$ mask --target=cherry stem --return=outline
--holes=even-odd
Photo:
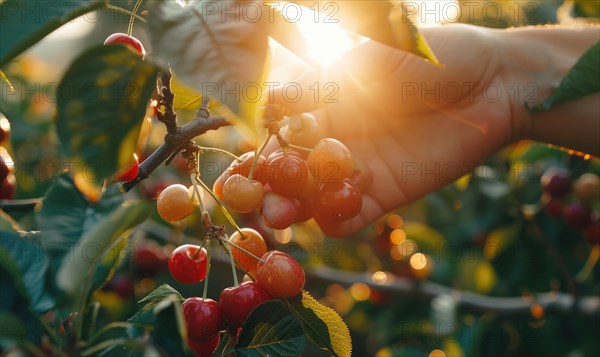
[[[142,2],[142,0],[137,0],[137,1],[132,11],[132,15],[130,17],[127,34],[129,36],[131,36],[133,31],[133,27],[135,19],[134,15],[136,15]]]
[[[223,237],[218,237],[218,239],[222,242],[232,246],[250,256],[258,260],[259,261],[264,263],[264,259],[261,259],[263,258],[257,256],[244,248],[243,248],[235,243],[232,242],[227,239],[223,239]]]
[[[241,230],[231,215],[220,200],[216,196],[212,190],[208,188],[206,184],[203,181],[196,177],[196,181],[205,189],[217,204],[225,216],[226,218],[235,229],[241,234]]]
[[[311,150],[313,149],[305,147],[296,145],[289,143],[288,142],[288,146],[291,148],[307,152],[309,153],[313,151]]]
[[[207,252],[207,271],[203,290],[203,294],[202,299],[206,299],[208,291],[209,275],[210,275],[211,265],[211,248],[210,250],[211,241],[209,237],[207,240],[206,248]]]
[[[263,142],[261,146],[258,150],[255,150],[255,154],[253,160],[253,161],[248,177],[249,180],[252,180],[253,174],[259,158],[262,153],[266,147],[272,136],[272,134],[268,134]]]
[[[229,258],[232,271],[233,280],[234,286],[238,286],[239,284],[234,261],[233,254],[231,249],[228,245],[224,244],[223,245],[224,249],[227,251]],[[219,240],[222,242],[225,241],[229,241],[227,236],[219,236]]]
[[[202,244],[194,253],[191,257],[194,261],[197,258],[202,250]]]
[[[209,147],[198,146],[198,148],[202,151],[209,151],[221,153],[225,154],[231,157],[235,160],[237,161],[241,161],[241,159],[237,156],[230,152],[219,148]]]
[[[135,18],[139,21],[145,23],[147,23],[146,19],[127,9],[117,6],[109,4],[105,5],[106,10],[111,10],[116,12],[119,13],[131,16]]]
[[[193,186],[193,193],[194,197],[198,200],[198,207],[201,213],[204,213],[205,211],[200,195],[200,191],[197,184],[196,180],[199,180],[198,174],[194,173],[192,173],[190,178]]]

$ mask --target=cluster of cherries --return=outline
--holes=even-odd
[[[219,343],[221,331],[225,330],[236,337],[251,311],[263,302],[276,298],[290,298],[300,293],[304,287],[305,277],[303,269],[294,258],[280,251],[268,251],[263,237],[256,231],[250,228],[244,228],[233,233],[227,241],[231,246],[233,258],[240,267],[247,271],[247,275],[256,280],[249,280],[235,286],[227,288],[222,291],[218,302],[210,298],[190,297],[183,302],[182,309],[188,333],[188,344],[193,351],[201,356],[209,356],[215,351]],[[206,278],[208,268],[208,253],[204,247],[185,243],[174,250],[168,259],[168,268],[173,278],[180,283],[189,284],[201,282]]]
[[[600,244],[600,214],[592,209],[592,205],[600,200],[600,178],[594,173],[585,173],[573,180],[570,172],[565,169],[553,167],[549,169],[542,175],[541,180],[542,188],[545,194],[543,199],[546,203],[545,209],[548,214],[554,217],[560,217],[570,226],[583,232],[587,240],[592,244]]]
[[[308,154],[303,150],[279,149],[267,157],[261,156],[255,158],[254,152],[247,152],[222,172],[213,185],[213,192],[231,209],[238,212],[260,211],[266,225],[274,229],[284,229],[295,223],[305,221],[313,217],[319,224],[324,223],[329,224],[351,218],[357,215],[362,207],[362,196],[356,180],[353,158],[344,144],[334,138],[324,138],[316,143]]]

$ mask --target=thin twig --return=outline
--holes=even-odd
[[[548,292],[536,294],[533,300],[523,297],[500,297],[488,296],[461,290],[428,281],[418,281],[409,278],[397,277],[388,284],[380,284],[373,282],[371,275],[367,273],[345,271],[324,266],[309,266],[304,267],[308,282],[318,280],[331,283],[338,283],[345,286],[350,286],[356,283],[363,283],[372,288],[397,297],[416,296],[429,300],[441,295],[449,295],[453,296],[458,306],[468,311],[481,312],[492,312],[505,316],[529,315],[532,303],[540,304],[544,309],[546,314],[554,313],[564,315],[575,313],[596,318],[600,315],[600,296],[584,296],[576,298],[569,294],[560,292]],[[139,227],[167,241],[169,229],[157,224],[147,221]],[[214,261],[224,264],[229,264],[228,259],[219,255],[213,255]],[[192,237],[183,235],[184,241],[195,241]]]
[[[140,163],[138,175],[134,180],[124,183],[122,186],[125,191],[130,191],[133,187],[146,178],[159,166],[172,155],[173,152],[181,147],[181,143],[185,143],[194,138],[205,133],[210,130],[216,130],[222,127],[230,125],[226,120],[224,116],[219,116],[221,115],[207,118],[196,118],[190,122],[180,127],[176,134],[172,135],[171,140],[163,142],[147,159]]]

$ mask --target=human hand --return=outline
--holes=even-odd
[[[501,39],[504,32],[467,25],[451,25],[422,30],[424,35],[445,68],[437,68],[419,57],[370,41],[356,47],[323,72],[309,71],[296,81],[305,93],[312,93],[309,88],[315,84],[334,83],[339,89],[333,103],[316,102],[313,95],[304,95],[295,103],[286,100],[285,86],[270,90],[268,101],[289,107],[293,112],[311,112],[315,115],[323,137],[333,137],[345,143],[355,158],[361,161],[373,178],[368,187],[363,189],[363,206],[359,215],[349,220],[333,224],[320,224],[325,233],[332,236],[347,235],[371,223],[383,214],[417,199],[448,184],[471,170],[501,148],[523,137],[529,129],[531,119],[523,105],[525,101],[539,100],[549,94],[550,86],[535,86],[527,93],[528,85],[536,84],[538,66],[528,71],[512,63],[520,58],[509,57]],[[514,87],[526,92],[518,96],[514,96]]]

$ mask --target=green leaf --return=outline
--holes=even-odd
[[[115,241],[119,237],[131,228],[143,222],[149,216],[149,208],[142,202],[131,202],[123,205],[114,210],[105,218],[99,221],[85,231],[74,248],[72,254],[67,259],[63,259],[56,276],[57,286],[65,294],[60,302],[63,307],[79,307],[79,301],[84,296],[91,285],[90,280],[93,276],[95,265],[99,257],[103,256]]]
[[[97,204],[92,204],[78,191],[69,175],[66,174],[58,177],[47,193],[41,210],[36,216],[36,223],[40,230],[44,246],[51,261],[56,265],[60,265],[61,259],[79,240],[83,233],[108,216],[123,203],[124,196],[119,190],[117,185],[110,186]]]
[[[187,333],[185,322],[181,308],[181,301],[175,295],[171,295],[156,305],[153,311],[156,317],[153,330],[152,329],[151,338],[155,345],[159,346],[169,356],[183,356],[187,347],[185,340]]]
[[[181,295],[177,291],[167,284],[163,284],[150,293],[138,302],[145,305],[134,315],[127,321],[137,326],[129,329],[129,334],[134,337],[141,335],[141,329],[149,330],[151,333],[151,338],[155,345],[160,346],[163,350],[168,352],[167,355],[177,356],[184,355],[187,350],[185,339],[187,335],[187,331],[181,308],[181,304],[184,300]]]
[[[125,254],[128,246],[129,236],[125,236],[115,242],[111,248],[104,254],[101,260],[97,265],[92,280],[90,292],[91,293],[102,287],[106,283],[111,280],[117,268],[122,262],[126,254]]]
[[[57,103],[56,126],[65,156],[72,162],[75,173],[80,175],[84,183],[98,184],[131,161],[136,148],[137,140],[149,100],[155,87],[158,68],[148,62],[143,61],[137,54],[124,46],[115,45],[94,47],[86,51],[73,62],[60,83],[57,92]]]
[[[0,68],[9,61],[36,43],[50,33],[68,22],[84,14],[105,6],[107,2],[102,0],[74,0],[70,1],[58,0],[6,0],[0,3],[0,26],[2,30],[0,34]]]
[[[426,41],[413,22],[403,9],[401,4],[394,4],[390,1],[318,1],[311,6],[312,10],[317,7],[326,22],[334,22],[350,31],[382,43],[408,52],[424,58],[437,66],[441,65]]]
[[[137,303],[142,304],[143,305],[134,316],[128,319],[128,322],[145,325],[152,325],[155,320],[155,318],[153,310],[160,302],[166,299],[175,299],[180,302],[184,300],[180,293],[169,285],[167,284],[163,284],[150,293]]]
[[[397,43],[395,47],[424,58],[431,62],[434,65],[438,67],[445,67],[439,61],[435,55],[422,34],[418,29],[411,18],[406,14],[400,5],[396,6],[393,6],[389,15],[389,20]]]
[[[238,342],[234,351],[237,356],[297,356],[301,354],[304,348],[306,342],[301,323],[290,310],[288,306],[284,301],[278,300],[271,300],[260,305],[254,309],[247,319],[242,329]]]
[[[146,304],[158,300],[162,300],[167,298],[173,295],[178,297],[179,301],[183,301],[183,298],[177,290],[167,284],[163,284],[151,292],[138,302],[140,304]]]
[[[532,108],[533,111],[540,111],[547,110],[556,105],[564,102],[580,98],[600,91],[600,81],[597,79],[600,78],[600,40],[585,52],[578,60],[573,67],[561,81],[557,90],[548,98],[541,103]]]
[[[148,22],[153,52],[164,65],[169,64],[178,78],[185,84],[224,104],[238,117],[241,127],[251,140],[255,140],[257,134],[256,117],[258,113],[258,106],[264,83],[268,44],[268,16],[259,16],[255,22],[244,21],[252,14],[252,7],[264,8],[262,4],[244,3],[229,0],[216,2],[200,1],[181,8],[176,2],[167,2],[157,3],[148,16]],[[221,12],[228,8],[227,17]],[[237,9],[237,13],[229,9]]]
[[[36,344],[40,343],[43,327],[37,316],[30,307],[30,299],[17,263],[10,254],[4,247],[4,240],[5,234],[3,233],[1,237],[3,242],[0,246],[0,327],[0,347],[4,348],[21,341],[28,340]],[[20,323],[10,323],[17,318]]]
[[[304,291],[298,297],[286,300],[291,310],[302,324],[302,327],[307,336],[320,348],[338,356],[350,356],[352,349],[352,343],[350,334],[348,328],[340,316],[334,310],[323,305],[317,302],[308,292]]]
[[[3,263],[7,260],[9,255],[16,264],[16,271],[8,265],[6,265],[11,273],[13,281],[21,281],[23,291],[21,295],[25,295],[30,302],[31,309],[38,313],[44,313],[53,308],[55,304],[55,300],[51,293],[52,285],[50,278],[48,260],[43,248],[18,232],[18,227],[14,221],[2,211],[0,211],[0,231],[2,234],[1,244],[3,249],[1,259]]]

